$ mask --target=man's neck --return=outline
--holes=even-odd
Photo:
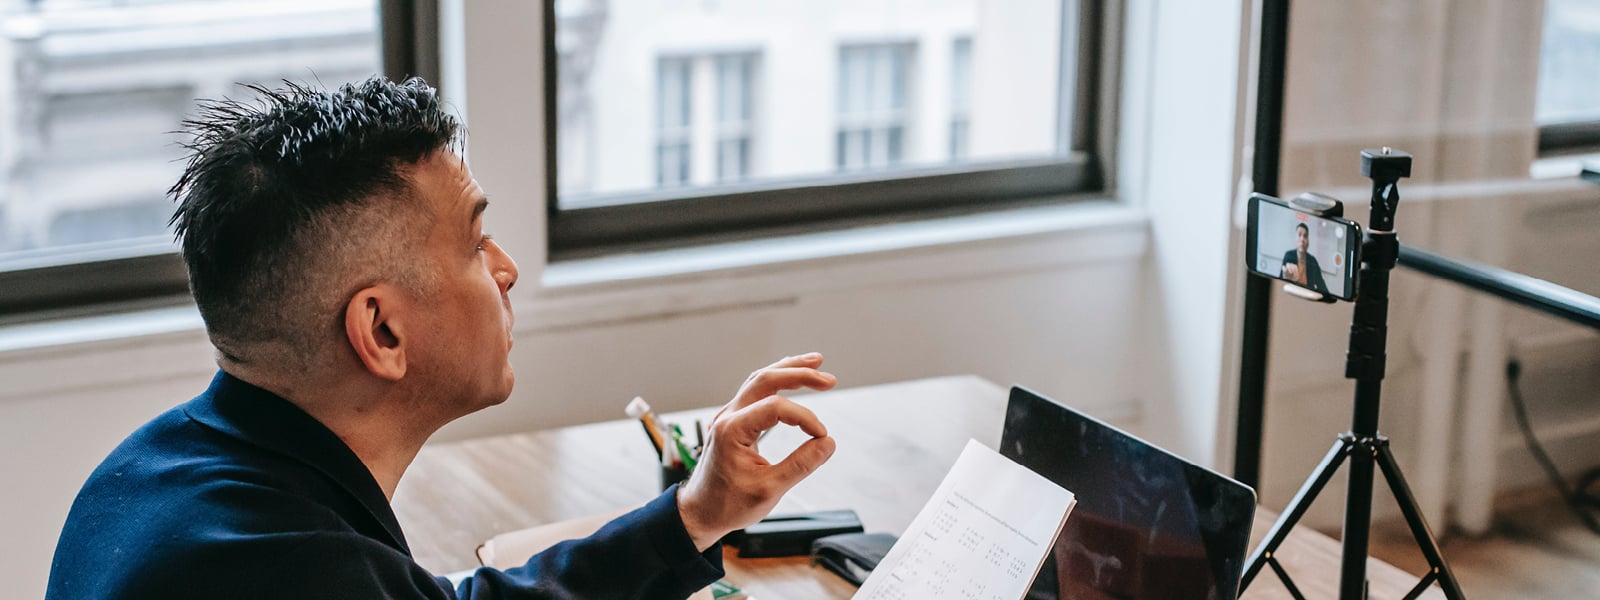
[[[336,378],[346,384],[275,385],[271,378],[255,377],[264,381],[255,384],[274,393],[296,405],[334,433],[364,464],[385,495],[391,502],[401,478],[428,438],[443,424],[418,424],[418,412],[407,391],[391,385],[370,386],[347,378]]]
[[[324,417],[314,412],[310,413],[336,434],[357,456],[367,468],[387,498],[392,501],[399,482],[429,436],[403,433],[401,426],[390,420],[372,418],[368,414]]]

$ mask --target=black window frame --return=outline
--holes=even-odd
[[[1544,124],[1538,127],[1538,156],[1554,156],[1591,153],[1600,152],[1600,120]]]
[[[186,267],[179,253],[168,243],[158,243],[148,238],[99,247],[48,249],[0,257],[0,323],[23,322],[54,317],[65,311],[98,311],[99,307],[118,306],[131,301],[163,298],[186,303],[190,292]],[[440,58],[438,44],[438,0],[380,0],[377,5],[381,68],[386,77],[397,80],[415,74],[438,86]]]
[[[898,168],[890,172],[836,173],[784,180],[764,179],[753,182],[584,197],[563,208],[558,193],[558,108],[555,0],[543,0],[543,53],[545,172],[548,256],[551,262],[633,250],[681,246],[795,230],[842,227],[863,222],[949,212],[989,210],[1055,198],[1097,198],[1113,185],[1108,158],[1113,155],[1119,51],[1101,52],[1119,46],[1122,14],[1117,0],[1062,0],[1062,31],[1077,30],[1076,44],[1062,43],[1057,123],[1058,146],[1070,150],[1054,158],[1004,161],[966,161],[924,168]]]

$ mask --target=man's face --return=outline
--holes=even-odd
[[[1308,228],[1304,227],[1296,227],[1297,245],[1298,249],[1303,252],[1308,249],[1309,241]]]
[[[425,328],[418,366],[438,400],[459,402],[462,414],[505,401],[511,391],[515,377],[507,356],[512,346],[513,315],[507,293],[519,276],[515,262],[483,230],[483,214],[489,202],[462,160],[452,152],[440,152],[418,164],[410,174],[413,184],[435,213],[431,232],[423,250],[436,272],[437,287],[418,302]]]

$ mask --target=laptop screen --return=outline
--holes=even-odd
[[[1255,493],[1243,484],[1182,459],[1155,446],[1018,386],[1012,389],[999,452],[1073,492],[1078,502],[1028,595],[1029,600],[1183,598],[1235,599],[1255,508]]]

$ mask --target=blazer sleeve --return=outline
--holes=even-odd
[[[100,592],[72,593],[71,598],[292,598],[308,600],[358,598],[381,598],[407,600],[596,599],[683,599],[723,577],[720,543],[704,553],[697,552],[681,522],[674,487],[643,507],[610,522],[589,538],[566,541],[532,557],[525,565],[503,571],[482,567],[458,587],[420,567],[408,554],[354,530],[322,530],[263,533],[233,530],[201,544],[153,545],[145,555],[109,565],[126,573]]]
[[[530,558],[524,565],[503,571],[482,567],[453,591],[458,599],[545,598],[685,598],[724,576],[720,543],[699,553],[685,530],[677,505],[675,485],[641,508],[613,520],[587,538],[564,541]]]

